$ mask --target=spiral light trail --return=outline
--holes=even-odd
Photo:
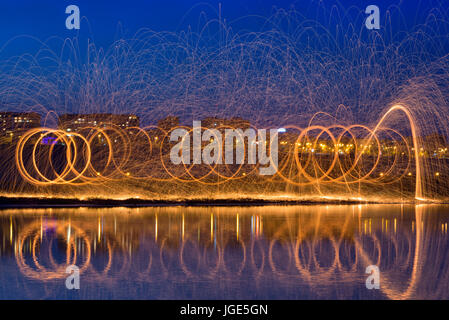
[[[264,28],[256,32],[233,31],[233,25],[216,18],[200,23],[198,31],[158,32],[142,29],[129,39],[121,38],[106,49],[96,47],[95,42],[78,38],[38,43],[41,49],[36,52],[1,60],[0,92],[2,111],[36,112],[42,116],[42,126],[23,132],[11,132],[12,142],[2,148],[0,189],[3,196],[95,198],[188,199],[281,198],[302,199],[316,195],[320,198],[357,199],[378,201],[445,200],[449,198],[448,170],[449,58],[447,54],[449,27],[446,8],[437,8],[414,31],[392,32],[391,20],[386,21],[385,31],[353,30],[354,22],[363,21],[364,15],[350,11],[337,18],[337,8],[328,11],[324,5],[319,9],[332,18],[327,26],[294,10],[287,12],[280,10],[264,20]],[[279,163],[276,174],[264,177],[258,174],[258,165],[173,165],[168,156],[171,144],[168,136],[177,128],[191,131],[190,123],[205,119],[224,119],[232,124],[220,124],[220,130],[242,129],[232,123],[232,119],[241,119],[255,129],[286,129],[279,133]],[[141,126],[125,127],[110,123],[103,126],[91,124],[70,133],[59,121],[66,114],[79,115],[132,115],[140,119]],[[168,116],[176,117],[180,122],[169,128],[154,124]],[[44,146],[50,136],[55,144]],[[335,20],[340,29],[330,22]]]

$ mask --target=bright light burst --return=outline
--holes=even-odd
[[[4,194],[19,194],[52,196],[121,198],[132,197],[166,199],[189,198],[281,197],[306,198],[311,196],[386,200],[423,199],[442,199],[449,195],[447,156],[444,151],[448,134],[449,43],[447,11],[435,10],[412,32],[402,32],[389,20],[381,31],[365,30],[362,12],[354,14],[341,8],[323,12],[329,16],[329,24],[325,26],[296,12],[278,11],[264,22],[265,27],[259,32],[234,32],[232,26],[218,19],[207,20],[195,33],[190,29],[176,33],[140,30],[133,38],[116,40],[107,50],[99,49],[90,40],[84,49],[79,38],[65,40],[59,45],[52,40],[42,44],[38,52],[4,60],[1,66],[0,93],[4,110],[35,111],[45,116],[43,127],[29,131],[2,158],[4,170],[1,185]],[[167,163],[167,130],[151,125],[168,115],[178,116],[184,124],[209,117],[226,118],[238,117],[248,120],[254,128],[286,128],[279,133],[280,149],[278,173],[265,178],[257,174],[257,165],[196,165],[175,167]],[[57,116],[66,113],[123,113],[139,115],[142,128],[90,127],[69,135],[61,128],[56,128]],[[41,146],[42,137],[53,135],[63,147]],[[57,169],[55,157],[60,157],[64,165]],[[106,141],[101,146],[95,139],[99,134]],[[392,10],[392,16],[401,14]]]

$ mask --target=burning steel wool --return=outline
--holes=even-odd
[[[262,31],[234,32],[231,24],[216,18],[200,24],[198,31],[156,32],[144,29],[131,38],[118,40],[107,49],[97,48],[92,40],[77,38],[40,43],[38,51],[5,60],[1,63],[0,95],[3,115],[18,125],[13,129],[3,128],[0,189],[3,196],[124,199],[129,198],[176,200],[181,199],[342,199],[382,201],[443,200],[449,196],[448,169],[449,62],[447,53],[449,45],[447,13],[435,10],[412,32],[392,32],[391,22],[379,30],[353,29],[354,21],[362,21],[363,15],[337,17],[329,10],[329,21],[339,20],[337,24],[325,26],[297,12],[279,11],[265,21]],[[201,120],[200,128],[187,125]],[[43,119],[33,120],[31,114],[37,114]],[[226,139],[226,133],[231,131],[232,139]],[[195,141],[195,129],[200,140]],[[262,173],[268,167],[274,170]]]

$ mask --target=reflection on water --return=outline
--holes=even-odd
[[[449,247],[447,229],[449,217],[449,205],[355,205],[349,206],[194,207],[122,208],[31,209],[0,210],[0,298],[17,298],[106,299],[110,298],[151,299],[301,299],[327,298],[348,299],[407,299],[422,298],[449,299]],[[76,264],[81,269],[81,290],[67,290],[65,286],[66,266]],[[378,264],[381,273],[380,290],[368,290],[365,286],[365,267]]]

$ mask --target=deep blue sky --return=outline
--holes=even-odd
[[[449,0],[206,0],[201,2],[193,0],[27,0],[0,1],[0,66],[5,74],[13,74],[10,81],[4,76],[2,102],[8,110],[42,106],[44,110],[73,110],[100,108],[116,112],[132,106],[141,117],[151,105],[151,120],[159,120],[169,111],[186,119],[200,114],[203,109],[205,114],[234,114],[234,95],[228,102],[224,97],[231,91],[247,99],[248,107],[237,116],[267,119],[277,114],[281,119],[296,110],[306,113],[327,107],[332,111],[339,103],[351,106],[355,113],[368,115],[373,103],[380,105],[388,105],[403,85],[416,75],[437,76],[429,73],[426,68],[449,52],[448,30]],[[289,82],[279,69],[278,83],[269,84],[276,86],[277,94],[268,95],[258,81],[271,78],[272,61],[283,63],[276,55],[264,62],[265,55],[251,52],[251,60],[261,59],[248,68],[255,73],[243,73],[241,79],[249,79],[251,94],[236,93],[232,77],[227,83],[210,83],[208,77],[218,80],[214,55],[204,55],[208,69],[196,73],[193,83],[179,75],[177,60],[164,51],[161,59],[139,61],[138,65],[146,72],[137,74],[151,77],[152,81],[135,84],[133,77],[127,90],[136,90],[143,95],[137,99],[133,92],[123,89],[123,76],[127,76],[126,64],[120,66],[117,77],[113,72],[114,85],[99,76],[89,94],[84,94],[90,71],[96,70],[96,64],[87,64],[83,53],[101,52],[83,50],[88,42],[86,36],[92,37],[97,48],[108,48],[120,36],[130,39],[140,28],[148,28],[157,32],[164,31],[178,32],[191,26],[194,31],[206,21],[218,18],[219,3],[222,3],[221,15],[236,33],[241,30],[266,31],[264,19],[243,18],[253,15],[269,18],[278,8],[289,10],[293,7],[296,12],[313,21],[312,41],[293,24],[305,21],[290,12],[287,19],[275,23],[282,31],[287,24],[288,38],[293,39],[296,52],[309,45],[311,56],[306,56],[305,60],[295,59],[295,63],[304,63],[313,70],[318,81],[304,83],[305,88]],[[81,79],[73,82],[70,64],[56,65],[45,53],[37,50],[43,48],[42,44],[28,39],[34,37],[43,41],[55,36],[61,39],[78,37],[78,30],[66,30],[66,7],[72,4],[78,5],[82,15],[80,41],[73,46],[79,49],[79,60],[71,59],[76,63]],[[373,4],[379,6],[381,15],[381,31],[371,32],[364,27],[365,7]],[[360,78],[371,84],[373,75],[364,71],[365,66],[380,68],[378,85],[364,87]],[[72,53],[68,49],[61,54],[62,40],[49,44],[50,49],[62,61]],[[439,21],[425,21],[433,7],[444,11]],[[340,64],[332,65],[334,61],[343,62],[349,68],[356,66],[353,76],[349,72],[345,83],[341,78],[345,73]],[[209,44],[199,49],[212,51],[217,43],[216,33],[212,30]],[[276,40],[286,41],[281,33],[272,33],[269,43],[282,49]],[[331,69],[320,70],[322,53],[327,54]],[[323,83],[329,83],[329,91],[314,93],[315,83],[317,88]],[[57,77],[57,89],[44,90],[53,79]],[[408,34],[413,36],[400,50],[396,50],[403,37],[409,40]],[[319,34],[334,36],[338,32],[335,44]],[[304,80],[302,64],[295,79]],[[393,13],[391,19],[386,22],[387,10]],[[289,90],[284,90],[283,81],[290,83]],[[413,30],[417,24],[425,25],[419,31]],[[322,24],[325,28],[315,28],[315,22]],[[116,33],[120,24],[125,33]],[[119,100],[112,92],[121,93]],[[179,66],[189,62],[181,59]],[[7,59],[14,55],[22,59]],[[31,56],[38,57],[35,65]],[[341,17],[346,12],[350,12],[346,18]],[[360,40],[361,47],[353,44]],[[184,88],[190,88],[187,96]],[[338,15],[333,9],[337,5]],[[314,92],[310,96],[303,92]],[[95,99],[86,101],[86,97]]]
[[[210,17],[214,18],[213,9],[218,10],[218,4],[222,2],[222,16],[229,21],[248,15],[256,15],[269,16],[273,11],[273,7],[289,9],[294,5],[300,12],[309,10],[309,15],[321,1],[328,5],[339,3],[346,7],[353,5],[363,8],[370,4],[376,4],[381,8],[381,12],[393,4],[400,4],[401,10],[410,25],[417,19],[416,15],[423,11],[418,6],[430,7],[432,2],[449,3],[449,0],[411,0],[407,1],[399,0],[343,0],[339,1],[331,0],[225,0],[208,0],[204,1],[188,0],[58,0],[17,0],[17,1],[0,1],[0,45],[2,46],[11,38],[21,35],[29,35],[44,40],[51,36],[70,37],[75,36],[75,31],[66,30],[65,25],[66,14],[65,9],[67,5],[75,4],[80,7],[81,15],[88,19],[91,31],[97,45],[107,46],[114,40],[119,22],[123,25],[126,35],[130,36],[140,28],[147,27],[156,31],[178,31],[189,25],[195,26],[198,22],[198,18],[201,11],[205,11]],[[19,52],[28,50],[24,43],[14,43],[13,48]],[[83,19],[81,26],[82,32],[88,32],[88,23]]]

